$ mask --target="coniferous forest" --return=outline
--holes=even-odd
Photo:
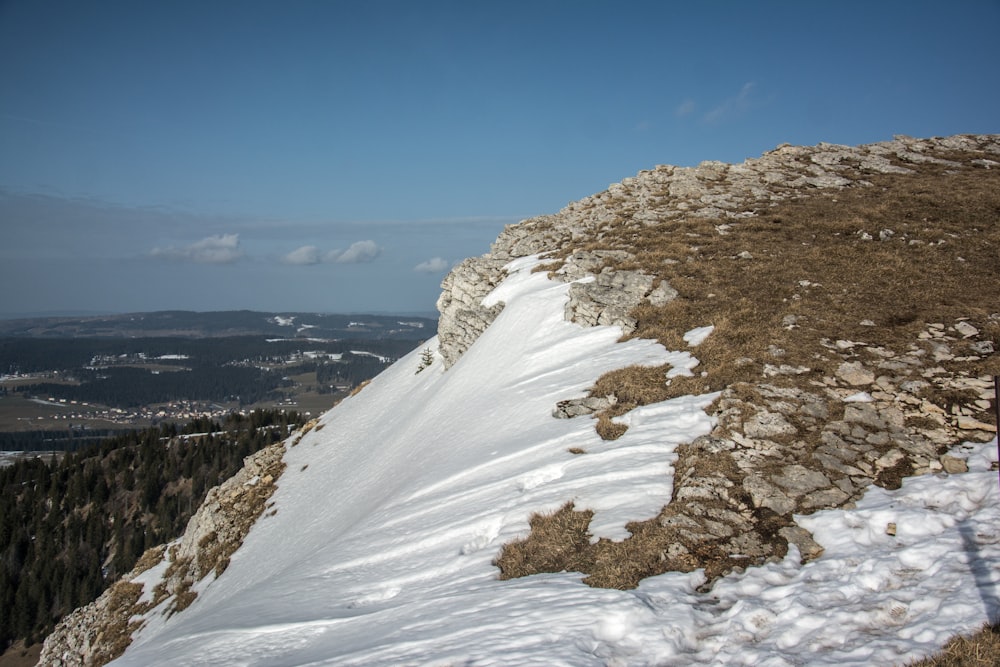
[[[284,438],[305,420],[297,413],[262,409],[243,416],[233,413],[222,424],[201,418],[181,428],[171,424],[112,437],[100,443],[59,457],[24,459],[0,470],[0,652],[19,638],[29,645],[44,638],[63,615],[96,599],[105,588],[131,569],[145,550],[178,537],[210,489],[236,473],[245,457]]]

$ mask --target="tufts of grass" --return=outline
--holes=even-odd
[[[118,581],[109,590],[112,608],[119,611],[110,623],[102,629],[101,642],[91,659],[91,664],[103,665],[119,657],[131,643],[131,635],[138,628],[140,624],[131,620],[132,613],[140,611],[138,603],[143,589],[142,585],[124,581]]]
[[[614,421],[607,412],[603,412],[598,415],[598,420],[595,428],[598,434],[603,440],[610,441],[616,440],[622,436],[628,430],[628,426]]]
[[[591,396],[615,396],[617,401],[613,408],[613,415],[623,414],[637,406],[665,400],[669,393],[666,382],[666,374],[670,368],[670,364],[658,366],[643,366],[635,365],[609,372],[602,376],[590,391]]]
[[[144,572],[161,563],[166,551],[166,545],[160,545],[147,549],[141,556],[135,566],[133,571],[137,574]]]
[[[909,667],[992,667],[998,664],[1000,653],[1000,625],[986,625],[977,633],[971,636],[954,638],[946,645],[942,652],[935,656],[915,662],[909,663]]]
[[[593,515],[593,511],[575,511],[573,502],[569,502],[555,512],[547,514],[534,514],[530,519],[531,532],[528,537],[505,544],[493,563],[501,570],[500,579],[510,579],[544,572],[587,571],[590,567],[590,536],[588,528]]]

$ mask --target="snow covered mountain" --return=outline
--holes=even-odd
[[[898,664],[939,651],[949,638],[1000,618],[1000,495],[984,365],[995,361],[992,337],[1000,324],[973,303],[966,318],[928,323],[915,316],[913,342],[901,347],[873,321],[853,322],[870,340],[824,337],[799,358],[791,345],[727,362],[746,370],[739,381],[715,383],[718,370],[704,361],[733,326],[721,292],[719,309],[702,311],[673,334],[673,350],[644,334],[652,315],[693,297],[682,273],[668,280],[635,258],[642,251],[611,239],[614,226],[696,235],[684,221],[695,220],[711,232],[692,244],[729,243],[768,209],[802,195],[846,197],[851,189],[870,189],[876,174],[902,175],[923,165],[981,176],[1000,166],[1000,136],[888,142],[867,147],[785,147],[752,162],[644,172],[561,212],[507,229],[488,255],[461,264],[444,283],[440,334],[277,448],[257,454],[242,473],[212,494],[181,540],[155,553],[96,603],[66,619],[46,643],[42,664],[189,665],[714,665]],[[545,516],[579,516],[588,511],[581,571],[541,566],[530,576],[505,578],[497,564],[506,547],[541,531]],[[667,398],[648,401],[590,391],[604,375],[632,366],[656,369]],[[778,327],[801,336],[817,315],[795,305],[835,277],[803,278],[793,299],[774,286]],[[923,249],[926,220],[912,229],[866,230],[862,220],[855,242]],[[653,516],[662,532],[653,565],[627,552]],[[753,263],[767,251],[759,244],[724,261]],[[611,568],[623,570],[627,585],[602,586]],[[955,409],[936,407],[934,391],[949,392]],[[995,228],[976,240],[996,249]]]

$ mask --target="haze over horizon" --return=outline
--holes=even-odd
[[[998,1],[861,3],[714,2],[682,7],[662,2],[309,2],[131,3],[10,0],[0,4],[0,275],[5,285],[0,315],[42,312],[129,312],[173,309],[338,312],[432,312],[443,274],[460,259],[483,253],[505,224],[548,213],[656,164],[691,166],[705,160],[740,162],[787,142],[858,144],[889,140],[895,134],[922,136],[1000,132],[1000,44],[994,36],[1000,12]]]

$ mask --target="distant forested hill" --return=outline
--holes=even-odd
[[[164,311],[83,317],[52,317],[0,320],[0,336],[73,338],[80,337],[134,337],[179,336],[195,338],[246,335],[260,335],[277,337],[339,339],[392,339],[417,340],[432,337],[436,330],[436,317],[408,315],[376,315],[297,313],[274,313],[240,310],[204,312],[184,311]]]

